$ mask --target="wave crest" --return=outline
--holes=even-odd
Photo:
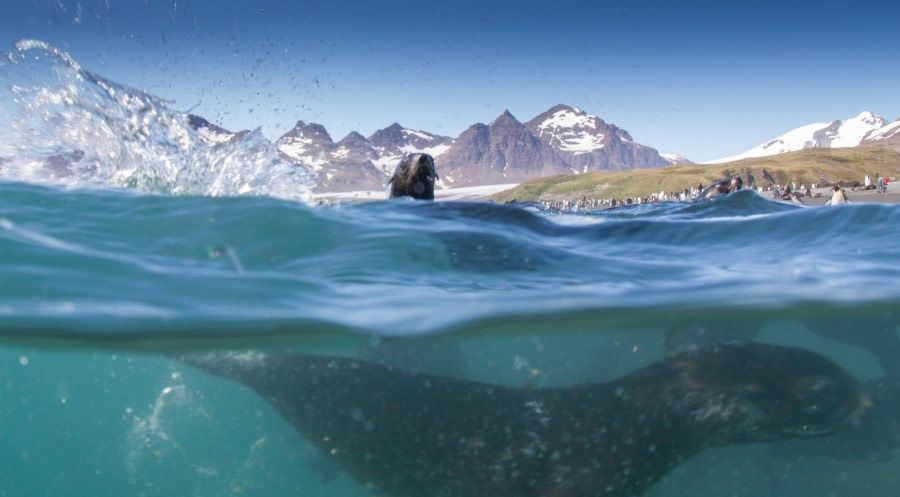
[[[314,181],[308,170],[283,161],[274,147],[257,129],[232,142],[212,144],[203,141],[197,130],[190,125],[188,114],[171,109],[171,103],[155,96],[103,78],[84,69],[68,54],[39,40],[21,40],[0,68],[0,75],[11,83],[8,88],[13,105],[0,113],[0,117],[9,124],[0,131],[0,179],[75,187],[128,188],[147,193],[212,196],[261,195],[309,202]]]

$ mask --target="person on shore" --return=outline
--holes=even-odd
[[[838,185],[836,184],[833,189],[832,197],[827,201],[825,205],[830,205],[849,204],[851,203],[843,189]]]

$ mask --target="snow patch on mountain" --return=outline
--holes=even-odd
[[[840,148],[857,146],[861,144],[863,140],[867,135],[888,125],[887,121],[881,117],[868,112],[864,112],[856,117],[842,122],[838,129],[838,133],[831,137],[830,147],[835,148]]]
[[[436,158],[447,152],[451,147],[451,143],[441,143],[431,147],[419,147],[412,144],[403,145],[398,147],[400,154],[381,155],[377,158],[372,160],[372,163],[385,174],[389,176],[393,174],[393,170],[406,155],[414,153],[426,153]]]
[[[408,137],[412,137],[420,139],[427,141],[434,141],[435,136],[427,133],[422,132],[403,128],[402,133]]]
[[[659,155],[666,160],[671,164],[681,164],[690,163],[690,160],[682,156],[676,154],[660,153]]]
[[[896,137],[900,137],[900,119],[877,130],[873,131],[865,137],[864,142],[869,143],[885,140]]]
[[[594,116],[586,113],[576,106],[575,108],[564,108],[557,111],[553,114],[551,118],[545,120],[538,126],[542,129],[551,128],[561,128],[588,127],[596,129],[596,125],[594,121]]]
[[[404,154],[417,153],[426,153],[436,158],[447,152],[451,147],[451,143],[442,143],[431,147],[419,147],[408,145],[400,147],[400,150],[404,152]]]
[[[539,138],[543,139],[552,145],[556,145],[560,149],[577,155],[589,153],[604,148],[605,135],[598,131],[597,117],[584,112],[580,109],[564,107],[559,109],[537,126]]]
[[[304,139],[300,138],[287,141],[277,144],[278,151],[295,163],[309,167],[315,171],[318,171],[327,164],[329,159],[328,154],[320,151],[313,151],[311,145],[313,144],[312,140]]]

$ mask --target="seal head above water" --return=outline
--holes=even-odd
[[[408,196],[417,199],[434,200],[434,183],[438,178],[433,157],[425,153],[407,154],[396,167],[388,184],[388,198],[394,198]]]
[[[640,495],[679,463],[707,447],[831,433],[849,425],[872,404],[857,382],[827,359],[802,349],[756,344],[730,344],[689,351],[661,361],[612,382],[545,389],[518,389],[459,379],[411,373],[353,359],[280,353],[192,356],[183,360],[214,374],[243,383],[267,400],[287,421],[352,476],[378,494],[400,497],[564,497]]]
[[[743,188],[743,181],[739,176],[734,178],[727,178],[721,179],[711,184],[702,190],[698,195],[698,199],[710,198],[734,192]]]

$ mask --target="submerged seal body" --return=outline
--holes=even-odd
[[[857,382],[823,357],[799,349],[766,345],[732,344],[690,351],[659,362],[609,383],[545,389],[516,389],[465,380],[411,373],[357,360],[282,353],[263,353],[247,360],[247,354],[192,356],[183,360],[207,371],[245,384],[271,403],[288,422],[356,479],[379,494],[401,497],[543,497],[630,496],[639,495],[683,460],[710,446],[830,433],[850,423],[871,405]]]
[[[407,154],[396,167],[388,184],[388,198],[394,198],[408,196],[417,199],[434,200],[434,187],[435,181],[438,177],[433,157],[425,153]]]

